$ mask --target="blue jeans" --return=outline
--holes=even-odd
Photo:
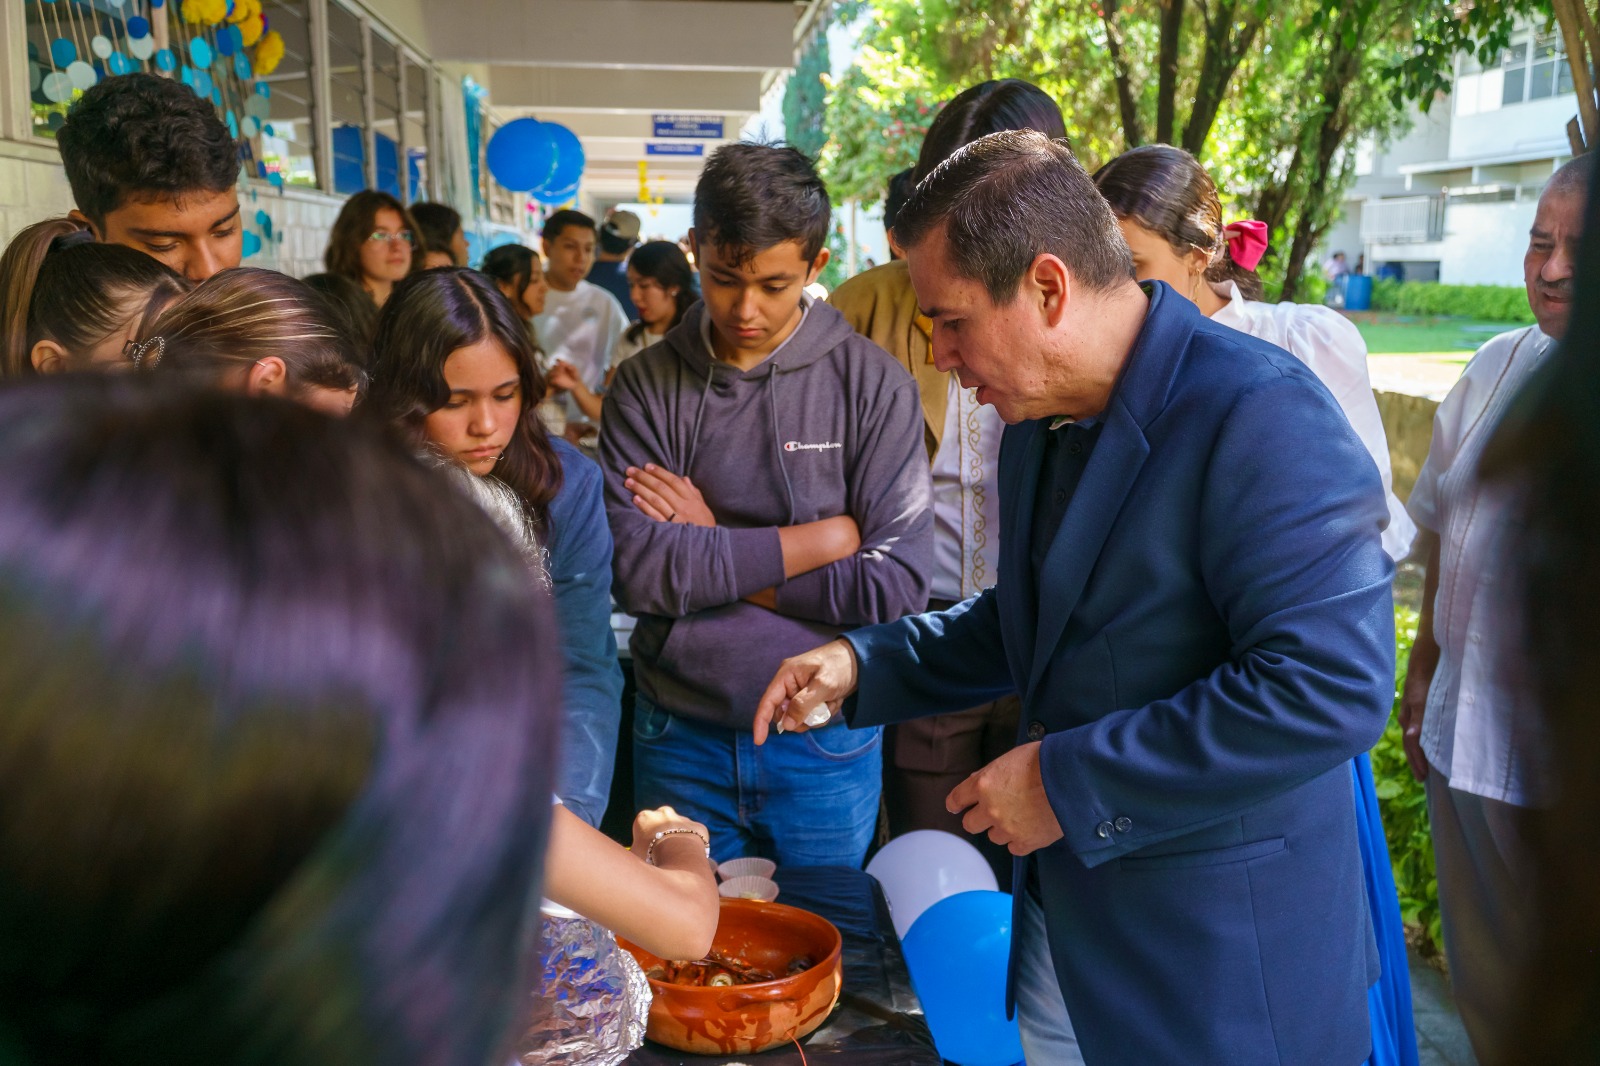
[[[640,694],[636,699],[634,725],[635,801],[641,809],[669,806],[709,828],[713,859],[719,862],[742,856],[763,856],[784,865],[840,865],[859,868],[876,827],[882,775],[881,729],[849,730],[841,723],[803,733],[773,734],[758,748],[749,730],[733,730],[665,712]]]
[[[1017,955],[1016,978],[1017,1017],[1027,1066],[1081,1066],[1083,1060],[1064,1002],[1052,958],[1042,909],[1024,885],[1019,887],[1023,900],[1019,928],[1013,929],[1013,952]]]

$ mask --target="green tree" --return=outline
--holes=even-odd
[[[826,32],[817,32],[806,46],[786,84],[782,108],[787,142],[814,160],[820,156],[827,141],[825,126],[827,87],[825,83],[831,64],[829,44]]]
[[[1117,0],[865,0],[858,62],[837,82],[828,106],[824,173],[841,196],[880,197],[890,175],[912,162],[933,109],[961,89],[985,79],[1013,76],[1033,81],[1063,103],[1070,143],[1089,169],[1124,149],[1151,141],[1183,145],[1209,166],[1230,209],[1255,212],[1272,227],[1272,249],[1264,272],[1287,299],[1297,292],[1312,250],[1336,217],[1353,176],[1354,144],[1382,143],[1404,131],[1412,104],[1426,105],[1448,79],[1455,54],[1465,46],[1489,51],[1508,34],[1513,16],[1547,0],[1479,0],[1464,14],[1433,0]]]

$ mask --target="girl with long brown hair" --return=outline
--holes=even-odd
[[[343,275],[360,284],[380,309],[386,303],[395,284],[411,273],[423,269],[425,252],[416,222],[402,203],[386,192],[369,189],[353,194],[344,204],[331,229],[324,260],[328,272]]]

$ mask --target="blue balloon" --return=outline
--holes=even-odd
[[[556,148],[551,126],[530,118],[521,118],[503,125],[490,139],[486,152],[486,160],[491,174],[500,185],[512,191],[525,192],[542,188],[550,183],[557,165]]]
[[[539,203],[546,206],[555,206],[563,204],[575,199],[578,189],[578,182],[561,189],[539,189],[529,192],[530,197]]]
[[[1024,1059],[1017,1022],[1006,1018],[1005,989],[1011,942],[1012,896],[996,891],[969,891],[947,897],[931,905],[913,924],[903,940],[905,958],[940,1056],[960,1066],[1013,1066]]]
[[[543,184],[544,188],[552,190],[575,189],[584,171],[586,160],[581,141],[567,126],[556,124],[546,124],[555,148],[556,160],[554,168],[549,177]]]

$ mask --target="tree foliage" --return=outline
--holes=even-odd
[[[826,120],[825,175],[840,197],[879,198],[893,173],[911,164],[936,107],[967,86],[992,78],[1019,77],[1035,82],[1062,103],[1070,141],[1085,166],[1091,169],[1128,147],[1153,142],[1181,144],[1208,165],[1230,210],[1258,216],[1272,228],[1272,249],[1262,269],[1270,287],[1291,299],[1301,283],[1310,254],[1334,219],[1352,180],[1357,143],[1383,143],[1405,131],[1412,104],[1428,105],[1449,82],[1457,52],[1473,48],[1488,57],[1504,46],[1514,18],[1549,0],[1103,0],[865,0],[859,7],[860,56],[832,89]]]
[[[828,90],[826,82],[831,66],[830,50],[826,33],[816,33],[800,55],[797,66],[786,82],[782,107],[786,142],[814,160],[820,156],[827,142],[825,123]]]

